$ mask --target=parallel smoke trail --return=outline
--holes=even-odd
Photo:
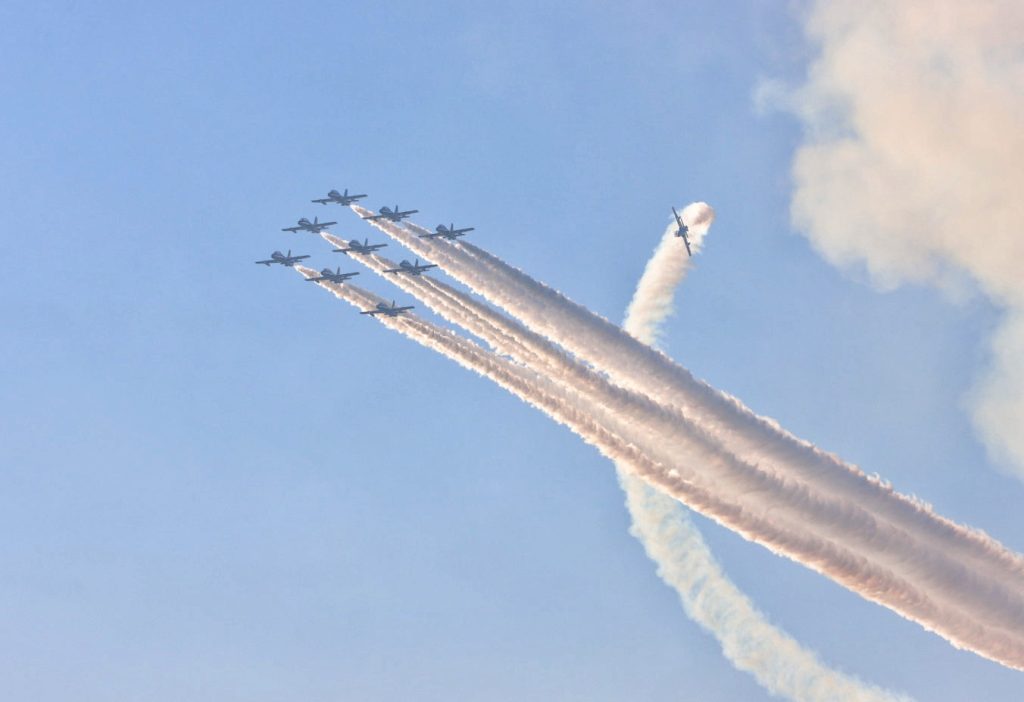
[[[718,640],[726,657],[736,667],[753,675],[760,685],[773,694],[801,702],[831,702],[839,699],[860,702],[894,702],[910,698],[866,684],[825,666],[812,651],[806,649],[785,632],[773,626],[744,593],[727,577],[681,503],[668,497],[630,473],[629,467],[615,464],[632,522],[631,531],[657,566],[659,576],[676,591],[688,615]],[[622,327],[644,344],[656,345],[663,323],[672,312],[675,292],[693,262],[675,232],[674,222],[665,232],[638,283]],[[713,211],[703,203],[695,203],[682,210],[682,218],[691,228],[692,245],[695,254],[713,218]]]
[[[459,299],[461,294],[445,285],[427,277],[383,273],[397,267],[396,263],[378,254],[359,254],[352,252],[350,256],[363,263],[373,271],[406,292],[415,296],[434,312],[489,343],[492,347],[519,358],[532,359],[533,355],[514,338],[503,332],[477,311],[484,306],[474,300]],[[325,232],[320,236],[337,248],[345,248],[349,242],[341,238]]]
[[[800,464],[809,455],[849,472],[832,483],[833,491],[848,499],[850,479],[854,479],[863,494],[852,495],[857,500],[879,495],[895,500],[882,505],[883,516],[897,524],[918,528],[917,538],[942,542],[945,549],[958,552],[943,564],[944,552],[933,548],[904,559],[906,539],[893,539],[881,522],[863,524],[864,516],[853,503],[838,512],[818,497],[790,495],[800,509],[832,512],[817,525],[832,537],[842,532],[861,548],[875,552],[891,566],[906,560],[904,570],[917,574],[916,581],[944,601],[944,607],[917,610],[901,602],[895,592],[879,592],[868,585],[858,590],[867,597],[879,601],[959,644],[1012,666],[1024,665],[1018,640],[1022,615],[1016,583],[980,582],[969,570],[954,561],[963,555],[993,570],[1013,571],[1020,559],[993,540],[937,517],[925,508],[891,492],[887,487],[868,481],[858,472],[779,431],[774,425],[751,414],[739,404],[696,381],[667,358],[643,346],[618,329],[485,252],[467,244],[435,247],[388,223],[374,224],[422,256],[431,258],[468,285],[555,340],[630,385],[662,399],[666,397],[689,411],[731,448],[740,443],[740,456],[778,465],[811,483],[823,466]],[[857,590],[856,578],[831,572],[826,562],[810,558],[804,562]],[[734,471],[729,477],[749,482],[750,475],[736,475],[737,464],[722,460],[720,465]],[[953,610],[963,605],[972,616],[956,615]],[[971,549],[988,550],[988,554],[972,554]]]
[[[938,576],[947,579],[962,580],[971,587],[969,597],[973,597],[976,603],[975,615],[986,616],[992,625],[1014,627],[1018,622],[1024,627],[1024,606],[1015,590],[978,582],[974,575],[955,560],[946,558],[942,551],[922,552],[918,543],[907,542],[902,532],[897,532],[888,543],[882,544],[883,550],[879,551],[879,539],[886,534],[893,534],[892,529],[879,522],[851,504],[835,507],[836,514],[845,512],[847,520],[860,519],[851,522],[848,528],[857,540],[869,539],[872,549],[884,556],[884,548],[898,549],[887,562],[890,566],[933,568],[937,566],[945,570]],[[424,240],[412,237],[402,229],[381,222],[374,225],[416,250],[425,244]],[[959,606],[965,597],[960,587],[954,587],[955,594],[948,598],[952,606]],[[431,256],[440,262],[442,256],[453,254],[451,246],[444,246],[439,249],[440,255]],[[1004,604],[1003,609],[994,609],[988,605],[989,599],[995,599]],[[1009,616],[1004,603],[1010,603],[1016,610]],[[831,515],[826,515],[823,524],[831,526]],[[934,579],[934,574],[926,571],[923,576]],[[684,414],[678,418],[684,422],[688,418]],[[745,462],[751,463],[755,457],[747,457]],[[930,559],[939,559],[936,563],[926,562]],[[428,231],[412,226],[422,233]]]
[[[678,406],[741,458],[765,467],[783,470],[818,488],[833,490],[872,506],[874,513],[920,535],[938,548],[957,550],[958,557],[972,561],[973,567],[1016,578],[1024,576],[1024,557],[1010,551],[989,536],[936,515],[928,505],[895,492],[890,486],[785,431],[773,420],[756,415],[736,399],[696,379],[664,354],[637,342],[623,330],[491,254],[465,242],[450,246],[421,239],[399,227],[375,220],[374,225],[425,258],[430,258],[449,274],[586,361],[609,373],[618,384],[634,388],[664,403]],[[410,229],[417,234],[429,231],[409,222]],[[358,214],[368,213],[360,207],[352,206]]]
[[[786,472],[813,487],[833,491],[871,507],[875,514],[915,533],[936,548],[956,552],[956,556],[996,576],[1009,576],[1024,587],[1024,556],[1012,552],[983,532],[965,527],[934,513],[930,506],[895,492],[892,487],[783,430],[776,421],[756,415],[733,396],[723,393],[698,380],[664,354],[638,344],[627,333],[554,290],[485,251],[467,243],[461,246],[470,257],[487,268],[488,275],[469,274],[484,288],[475,290],[518,317],[528,321],[541,333],[610,374],[617,383],[640,390],[666,404],[676,404],[740,458],[770,468]],[[459,274],[467,271],[466,262],[451,256],[450,263]]]
[[[678,502],[666,497],[629,473],[625,466],[618,466],[620,480],[627,492],[629,505],[640,537],[650,555],[659,563],[659,572],[675,586],[691,615],[717,635],[727,656],[740,668],[751,672],[768,691],[798,700],[833,700],[838,699],[872,701],[906,699],[862,684],[823,667],[813,655],[783,633],[773,629],[723,574]],[[674,290],[690,262],[680,241],[669,230],[666,235],[643,275],[630,308],[628,330],[647,344],[644,333],[651,337],[669,311]],[[471,308],[482,322],[487,313],[498,314],[440,282],[424,277],[415,279],[396,276],[410,282],[400,287],[414,294],[450,321],[468,326],[438,309],[422,294],[425,285],[447,293],[452,301]],[[691,225],[692,243],[696,251],[710,221],[708,210],[683,210],[684,220]],[[502,331],[494,324],[488,328],[502,337],[496,340],[471,327],[466,328],[498,348],[526,330],[508,329],[516,324],[509,319]],[[394,263],[381,258],[366,263],[375,271],[394,268]],[[539,358],[521,346],[512,355],[529,353],[535,367]],[[346,242],[325,233],[324,238],[341,248]]]
[[[631,466],[641,476],[705,514],[749,539],[811,567],[869,598],[886,603],[923,622],[933,619],[937,613],[934,603],[914,586],[842,547],[807,532],[803,525],[760,517],[697,485],[677,470],[649,458],[650,446],[638,447],[593,418],[596,412],[562,386],[551,383],[528,370],[486,351],[452,332],[439,329],[411,315],[381,322],[485,375],[570,428],[608,457]],[[983,637],[990,648],[1005,657],[1021,656],[1020,644],[955,612],[944,612],[945,622],[968,641]],[[370,306],[375,298],[353,286],[318,283],[356,306]],[[732,457],[709,451],[705,455],[688,453],[681,457],[682,464],[700,462],[711,467],[730,462]]]

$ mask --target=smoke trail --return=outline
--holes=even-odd
[[[465,283],[580,357],[609,373],[617,383],[650,395],[662,403],[677,405],[741,459],[786,473],[814,487],[834,492],[866,505],[883,518],[927,541],[932,547],[953,553],[979,570],[1016,579],[1024,577],[1024,558],[1010,551],[989,536],[936,515],[929,505],[895,492],[890,486],[785,431],[773,420],[755,414],[734,397],[721,392],[696,379],[662,353],[638,344],[633,338],[604,319],[472,244],[461,244],[463,250],[486,269],[487,276],[469,272]],[[450,255],[455,277],[467,273],[465,263]]]
[[[1024,575],[1024,560],[983,533],[966,528],[936,515],[929,506],[895,492],[891,487],[782,430],[776,422],[754,414],[739,401],[699,381],[665,355],[641,344],[622,330],[494,256],[470,244],[435,245],[389,223],[374,221],[373,225],[425,257],[430,257],[449,273],[546,336],[610,374],[619,385],[634,388],[666,404],[675,404],[746,462],[781,470],[800,480],[870,506],[877,515],[913,532],[938,550],[954,553],[977,570],[1019,578]],[[409,224],[413,231],[427,233],[425,229]]]
[[[750,673],[768,692],[802,702],[825,702],[842,699],[856,702],[908,700],[906,696],[876,688],[825,666],[817,656],[770,622],[725,574],[683,506],[630,473],[628,467],[616,464],[619,481],[625,493],[632,524],[631,531],[657,566],[658,575],[676,591],[687,614],[718,640],[726,657],[739,669]],[[674,223],[668,227],[645,268],[626,313],[623,328],[645,344],[656,345],[663,322],[670,316],[676,289],[691,267],[691,259],[675,232]],[[691,245],[696,253],[713,219],[714,211],[703,203],[691,204],[680,213],[691,232]]]
[[[718,637],[727,656],[741,669],[751,672],[768,691],[798,700],[892,700],[900,698],[826,669],[815,657],[782,632],[775,630],[721,571],[697,531],[678,502],[663,495],[629,473],[625,466],[617,466],[621,483],[626,491],[636,533],[659,566],[659,572],[679,593],[689,614]],[[675,287],[688,269],[690,260],[672,226],[668,230],[642,277],[627,316],[626,330],[650,344],[660,322],[669,314]],[[449,295],[449,299],[464,307],[480,304],[432,279],[397,276],[401,287],[416,296],[451,321],[462,325],[500,350],[526,330],[502,330],[493,324],[482,334],[463,316],[454,320],[451,309],[441,311],[424,286]],[[713,210],[699,202],[683,210],[682,216],[691,229],[691,244],[696,252],[713,218]],[[377,273],[395,266],[379,256],[365,262]],[[520,344],[512,356],[530,355],[523,361],[536,363],[540,358]],[[322,235],[335,246],[344,247],[346,242],[329,234]],[[494,310],[475,308],[477,319],[482,320]],[[496,341],[491,334],[502,334]]]
[[[377,222],[376,226],[422,255],[428,256],[464,282],[558,342],[630,385],[659,398],[667,397],[691,412],[727,446],[739,445],[741,457],[790,469],[802,479],[813,481],[822,467],[839,466],[838,478],[826,476],[825,484],[851,502],[838,508],[806,494],[800,507],[820,514],[818,527],[835,536],[837,528],[862,549],[874,550],[890,567],[902,564],[945,600],[943,608],[906,606],[896,592],[880,592],[865,581],[860,592],[960,644],[1013,666],[1022,665],[1018,645],[1012,641],[1021,616],[1013,583],[982,583],[953,559],[961,557],[977,561],[983,569],[997,566],[1009,571],[1019,567],[1020,559],[992,539],[938,518],[925,507],[893,493],[887,486],[867,480],[864,475],[782,432],[775,424],[757,417],[733,400],[698,382],[664,356],[642,346],[615,327],[487,253],[467,244],[433,246],[395,226]],[[891,497],[896,504],[881,504],[883,516],[905,526],[925,528],[918,537],[943,543],[950,557],[938,549],[920,549],[907,555],[907,541],[857,512],[858,488],[868,496]],[[809,556],[805,563],[857,589],[856,576],[832,571],[826,562]],[[961,606],[970,608],[972,616],[1008,630],[1001,633],[953,612]],[[729,478],[750,481],[750,476],[733,474]],[[799,499],[799,492],[790,494],[790,499]],[[815,458],[809,465],[799,459]],[[768,490],[763,484],[752,489]],[[764,542],[752,533],[749,538]],[[736,469],[723,460],[724,467]]]
[[[692,266],[692,260],[676,234],[676,226],[674,221],[666,230],[655,252],[647,264],[628,308],[623,328],[643,343],[656,347],[660,333],[661,323],[671,315],[673,298],[677,286]],[[714,209],[705,203],[697,202],[689,205],[679,214],[689,229],[690,242],[694,256],[700,251],[705,236],[714,219]]]
[[[502,352],[519,358],[524,362],[535,360],[534,356],[513,337],[491,322],[489,316],[479,313],[484,306],[441,283],[426,277],[384,273],[397,267],[396,263],[376,253],[362,254],[351,252],[351,256],[403,290],[415,296],[435,313],[449,321],[460,326]],[[325,232],[320,236],[337,248],[345,248],[349,245],[344,239]]]
[[[856,504],[874,498],[875,515],[893,521],[900,529],[917,529],[915,535],[930,542],[937,555],[960,547],[959,559],[974,559],[973,569],[1003,569],[1016,579],[1023,573],[1021,558],[988,537],[936,516],[927,506],[895,493],[891,488],[782,431],[776,424],[756,416],[735,400],[699,382],[665,356],[641,344],[620,329],[488,253],[467,244],[438,246],[430,253],[431,243],[389,223],[374,221],[375,226],[407,246],[430,257],[466,283],[553,339],[611,374],[617,382],[668,403],[689,409],[683,415],[695,420],[748,463],[759,465],[781,465],[812,485],[822,486]],[[951,562],[952,572],[964,571],[957,561]],[[477,269],[481,260],[489,275],[482,275]],[[1005,613],[996,615],[994,620],[1004,624]],[[467,262],[464,250],[472,252],[473,262]],[[415,232],[428,233],[425,229],[410,225]],[[983,598],[976,597],[983,609],[987,607]],[[736,442],[745,450],[735,452]],[[917,559],[916,551],[908,556]]]
[[[671,468],[648,456],[652,446],[638,447],[595,418],[599,413],[594,406],[588,407],[564,388],[537,377],[530,371],[483,350],[454,333],[438,329],[411,315],[380,321],[484,374],[572,429],[608,457],[631,466],[637,473],[711,518],[776,552],[803,563],[864,596],[883,603],[928,626],[941,614],[940,627],[955,644],[971,645],[983,640],[988,651],[1007,660],[1024,660],[1021,644],[1005,634],[973,621],[970,616],[936,606],[927,595],[911,584],[839,545],[811,534],[802,523],[790,523],[782,519],[761,517],[693,482],[693,475],[682,475],[680,467],[697,462],[720,470],[735,459],[725,454],[692,446],[681,452],[679,461]],[[355,304],[370,304],[372,296],[359,300],[357,288],[323,282],[319,284]]]

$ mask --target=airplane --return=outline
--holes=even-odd
[[[422,274],[426,270],[437,267],[437,264],[419,264],[418,258],[414,263],[410,263],[406,260],[402,260],[397,268],[389,269],[382,271],[385,273],[407,273],[411,275],[418,276]]]
[[[360,314],[374,316],[380,314],[391,317],[397,316],[403,312],[415,308],[412,306],[407,306],[397,307],[394,300],[393,300],[390,306],[385,303],[378,303],[375,309],[368,310],[360,312]]]
[[[340,266],[336,271],[332,272],[329,268],[322,269],[320,276],[306,279],[309,282],[313,282],[328,281],[334,283],[342,283],[347,279],[359,275],[359,271],[348,273],[340,273]]]
[[[385,219],[397,223],[413,214],[418,213],[418,210],[400,211],[397,204],[393,210],[386,206],[381,207],[378,214],[365,217],[362,219],[370,220]]]
[[[331,251],[348,254],[351,253],[364,254],[368,254],[376,250],[386,247],[387,243],[375,244],[372,245],[368,244],[368,239],[364,239],[363,244],[355,240],[350,241],[347,248],[336,248]]]
[[[358,194],[349,195],[346,187],[344,192],[340,193],[335,189],[330,190],[326,198],[322,199],[315,199],[310,202],[326,205],[329,203],[336,203],[343,206],[347,206],[367,196],[366,194]]]
[[[292,256],[289,249],[287,254],[283,254],[279,251],[275,251],[271,254],[271,258],[267,260],[257,261],[255,263],[269,266],[275,262],[284,266],[291,267],[297,262],[310,257],[310,255],[302,255]]]
[[[337,224],[337,222],[329,222],[319,223],[318,218],[314,218],[314,222],[310,222],[307,218],[303,217],[298,220],[296,227],[283,228],[282,231],[291,232],[307,231],[316,234],[320,234],[329,226]]]
[[[453,223],[447,226],[440,224],[433,233],[421,234],[419,238],[426,238],[430,239],[438,237],[444,238],[450,240],[454,240],[475,229],[472,227],[455,229]]]
[[[672,208],[678,227],[675,235],[683,239],[689,257],[692,257],[692,252],[690,242],[688,236],[689,230],[688,226],[684,224],[680,216],[673,206]]]

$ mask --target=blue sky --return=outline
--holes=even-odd
[[[810,55],[795,15],[765,3],[641,3],[627,10],[586,3],[431,4],[189,3],[174,5],[39,3],[0,8],[0,200],[7,265],[0,279],[0,468],[7,488],[0,492],[0,680],[11,699],[424,700],[691,698],[705,700],[767,700],[767,695],[723,660],[714,641],[688,621],[631,536],[611,465],[567,432],[491,385],[380,327],[288,272],[251,265],[277,247],[314,255],[313,263],[353,268],[317,237],[279,232],[302,215],[339,218],[339,236],[374,236],[348,212],[308,204],[334,186],[370,193],[367,204],[418,207],[420,223],[472,224],[474,241],[617,321],[674,205],[705,199],[719,214],[664,341],[667,350],[691,370],[792,430],[1023,551],[1022,485],[990,467],[966,417],[963,397],[986,358],[985,340],[1000,315],[977,297],[952,304],[927,287],[881,293],[822,261],[789,224],[790,161],[801,134],[794,119],[756,111],[753,93],[762,79],[799,80]],[[846,671],[927,700],[1018,699],[1022,676],[966,653],[808,571],[700,521],[727,569],[773,620]],[[392,297],[384,283],[366,274],[359,282]]]

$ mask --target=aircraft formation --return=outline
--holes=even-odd
[[[421,239],[442,239],[453,242],[473,231],[474,227],[456,228],[453,223],[437,225],[433,232],[418,234]],[[347,188],[342,192],[333,189],[328,192],[326,197],[311,200],[310,202],[325,205],[336,204],[347,207],[366,197],[366,194],[350,194]],[[320,222],[316,216],[313,221],[303,216],[297,222],[296,226],[282,228],[282,231],[294,233],[305,232],[320,234],[338,223],[333,221]],[[371,243],[366,238],[361,242],[351,239],[344,248],[336,248],[331,251],[350,255],[366,255],[385,247],[386,243]],[[397,205],[393,208],[386,206],[381,207],[377,214],[363,217],[364,220],[386,220],[399,224],[419,210],[401,210]],[[429,269],[436,268],[437,264],[421,263],[418,258],[412,263],[403,259],[397,267],[382,271],[389,274],[419,276]],[[285,255],[275,250],[268,259],[255,262],[270,267],[273,263],[292,268],[298,262],[311,257],[307,255],[292,255],[290,248]],[[360,273],[356,272],[342,273],[339,266],[334,272],[329,268],[323,268],[318,276],[306,278],[308,282],[328,282],[340,284]],[[380,303],[374,308],[359,313],[371,316],[381,315],[394,317],[414,308],[411,306],[397,306],[394,299],[391,304]],[[677,226],[675,235],[683,240],[688,254],[692,256],[688,227],[673,206],[672,210]]]
[[[341,192],[335,189],[330,190],[324,198],[311,199],[312,203],[325,205],[336,204],[347,207],[366,197],[366,194],[350,194],[347,188]],[[320,222],[317,216],[311,221],[305,216],[297,221],[296,226],[282,228],[281,231],[293,233],[304,232],[320,234],[338,223],[334,221]],[[387,243],[370,243],[367,237],[362,241],[350,240],[344,248],[336,248],[331,251],[350,255],[366,255],[385,247]],[[377,214],[362,218],[368,220],[387,220],[396,224],[419,212],[415,209],[401,210],[397,205],[393,208],[386,206],[381,207]],[[439,224],[434,232],[420,235],[425,238],[441,238],[454,241],[472,231],[473,227],[457,228],[452,224]],[[334,270],[323,268],[318,276],[306,278],[307,282],[329,282],[341,285],[348,279],[359,274],[358,272],[342,272],[339,266]],[[311,257],[307,255],[292,255],[290,248],[285,254],[275,250],[268,259],[255,262],[270,267],[273,263],[292,268],[296,263]],[[422,263],[417,259],[412,263],[403,259],[398,267],[383,272],[418,276],[437,265],[429,263]],[[374,308],[362,311],[361,314],[372,316],[381,315],[394,317],[414,308],[413,306],[398,306],[394,300],[390,304],[380,303]]]

